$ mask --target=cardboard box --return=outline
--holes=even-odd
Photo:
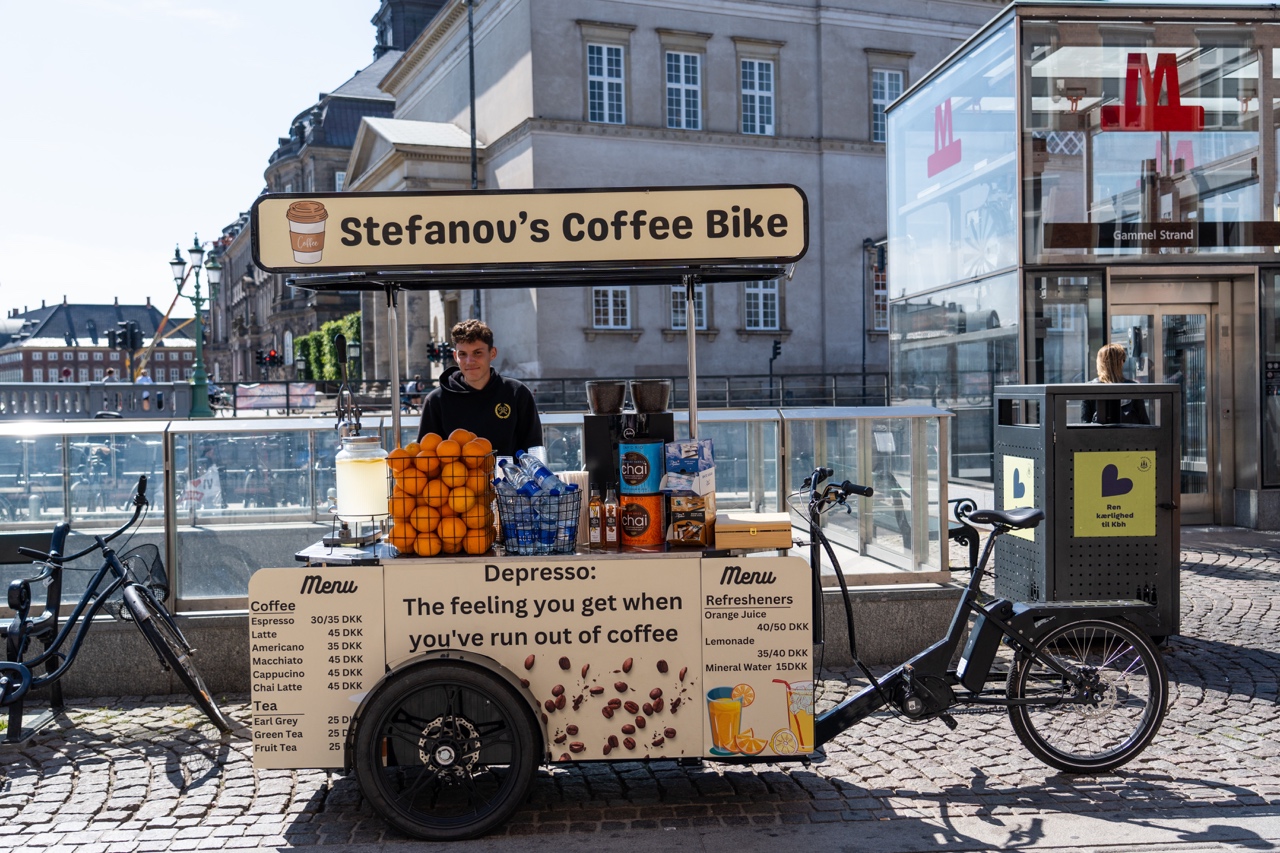
[[[668,497],[668,521],[666,539],[668,546],[679,546],[710,547],[714,542],[714,529],[716,517],[715,496],[711,494],[706,496],[673,495]]]
[[[688,474],[680,473],[668,473],[664,475],[659,485],[659,491],[671,495],[706,496],[713,496],[716,490],[715,470],[711,469]]]
[[[665,444],[665,469],[666,473],[689,474],[714,469],[714,461],[712,440],[708,438],[671,441]]]
[[[717,513],[715,523],[715,548],[720,549],[790,549],[792,545],[791,521],[788,513],[754,513],[746,511],[734,510]]]

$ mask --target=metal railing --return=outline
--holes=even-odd
[[[140,384],[126,383],[9,383],[0,383],[0,419],[27,419],[60,420],[72,418],[92,418],[168,419],[188,417],[191,404],[191,386],[185,382]]]
[[[73,522],[71,549],[85,546],[93,534],[115,528],[128,514],[128,500],[140,475],[148,475],[153,509],[129,545],[152,542],[162,549],[171,573],[175,609],[183,612],[245,608],[249,576],[260,567],[293,565],[295,553],[319,540],[330,528],[338,437],[329,418],[281,417],[269,422],[225,419],[194,421],[88,421],[0,423],[0,583],[29,571],[13,546],[47,534],[59,520]],[[785,496],[819,464],[836,468],[836,477],[874,485],[875,497],[858,499],[851,515],[830,517],[828,530],[846,546],[899,572],[938,572],[947,565],[945,508],[949,413],[925,407],[720,410],[699,413],[699,435],[713,440],[719,509],[783,510]],[[543,416],[544,439],[553,470],[577,470],[582,468],[582,414],[549,413]],[[365,434],[379,433],[389,445],[390,417],[366,417]],[[402,445],[416,437],[416,422],[402,422]],[[687,415],[677,412],[676,434],[687,435]],[[67,597],[79,591],[69,575]]]

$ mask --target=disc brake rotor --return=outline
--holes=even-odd
[[[419,758],[424,764],[433,768],[444,777],[459,779],[471,774],[479,762],[481,746],[479,732],[469,720],[463,717],[442,715],[429,722],[424,728],[418,742]]]

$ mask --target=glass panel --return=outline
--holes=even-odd
[[[895,263],[890,287],[893,298],[912,294],[962,279],[974,278],[1016,264],[1016,128],[1013,25],[1012,21],[972,48],[938,76],[920,87],[888,113],[889,244]]]
[[[1209,381],[1206,344],[1207,314],[1165,314],[1162,318],[1163,367],[1161,381],[1179,385],[1182,390],[1183,406],[1181,416],[1182,453],[1181,490],[1182,494],[1207,493],[1209,489],[1207,389]]]
[[[1069,275],[1041,275],[1029,276],[1026,304],[1028,313],[1026,320],[1027,328],[1034,331],[1030,344],[1026,374],[1029,384],[1086,382],[1094,372],[1094,353],[1102,346],[1103,308],[1101,273]]]
[[[1261,347],[1264,359],[1263,364],[1262,430],[1263,436],[1262,471],[1264,486],[1280,486],[1280,276],[1273,274],[1263,278]]]
[[[992,417],[990,388],[1018,382],[1018,312],[1016,278],[1012,273],[979,282],[957,286],[937,293],[900,300],[891,306],[891,328],[892,400],[898,403],[949,407],[957,415],[952,427],[951,476],[990,481],[992,474]]]
[[[1126,350],[1126,358],[1124,372],[1125,379],[1146,383],[1156,381],[1153,375],[1152,353],[1153,341],[1154,316],[1149,314],[1113,314],[1111,318],[1109,342],[1122,345]],[[1096,361],[1089,366],[1090,378],[1096,378]]]
[[[1199,32],[1195,23],[1127,25],[1122,32],[1108,31],[1107,23],[1074,21],[1059,23],[1027,22],[1023,30],[1025,202],[1028,215],[1025,240],[1027,263],[1051,263],[1082,256],[1109,258],[1215,252],[1259,252],[1275,239],[1259,239],[1254,233],[1276,229],[1261,220],[1259,85],[1261,67],[1250,27],[1226,35],[1221,28]],[[1221,228],[1223,222],[1250,224],[1245,228]]]

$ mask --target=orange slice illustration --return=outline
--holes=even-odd
[[[774,752],[781,755],[788,755],[795,754],[799,748],[799,744],[797,738],[788,728],[783,728],[775,732],[770,740],[770,744]]]
[[[755,696],[755,690],[748,684],[742,683],[735,686],[731,693],[731,698],[741,698],[743,707],[748,707],[754,702]]]

